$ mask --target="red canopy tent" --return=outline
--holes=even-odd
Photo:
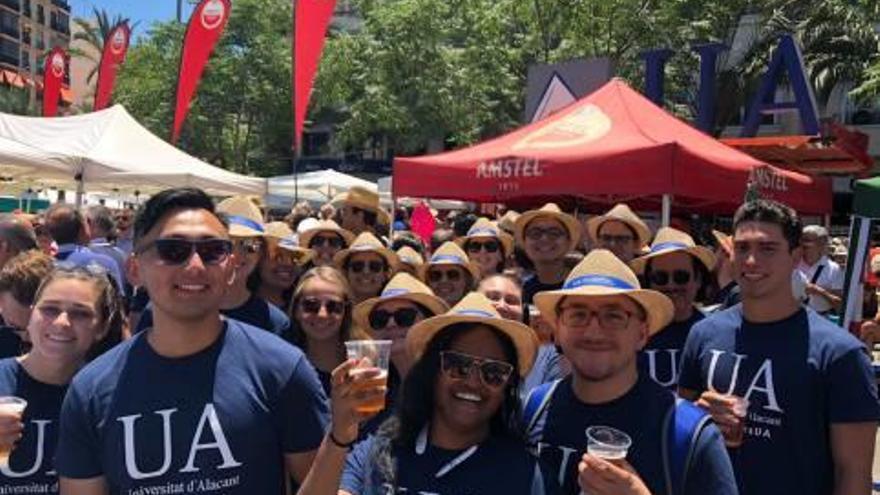
[[[781,200],[803,213],[822,214],[831,212],[831,182],[774,167],[727,146],[667,113],[620,80],[615,79],[593,93],[547,118],[492,140],[459,150],[428,156],[395,158],[393,191],[396,196],[429,197],[481,202],[504,202],[571,197],[590,202],[607,203],[625,200],[641,208],[659,204],[663,195],[672,195],[676,206],[692,211],[730,213],[741,203],[749,180],[758,187],[762,196]]]

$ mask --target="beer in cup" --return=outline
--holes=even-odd
[[[352,386],[352,391],[366,390],[387,385],[390,352],[392,341],[388,340],[354,340],[345,342],[347,359],[356,360],[358,365],[349,372],[354,377],[366,373],[374,373],[378,368],[379,374],[370,378],[355,381]],[[375,400],[356,408],[359,413],[376,413],[385,408],[385,396],[377,396]]]
[[[20,421],[27,404],[26,400],[13,396],[0,396],[0,416],[7,417],[12,416],[16,417]],[[9,459],[13,446],[0,446],[0,465],[8,467]]]
[[[631,438],[625,433],[612,427],[606,426],[592,426],[586,429],[586,434],[588,442],[587,454],[612,462],[624,460],[632,443]]]

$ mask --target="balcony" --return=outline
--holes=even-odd
[[[51,29],[66,36],[70,37],[70,29],[69,25],[56,21],[50,23]]]
[[[69,3],[65,0],[52,0],[51,4],[70,13],[71,9]]]
[[[0,0],[0,5],[7,7],[13,10],[17,13],[20,9],[20,0]]]
[[[19,64],[19,60],[17,55],[11,55],[4,52],[0,51],[0,63],[5,64],[11,65],[17,68]]]
[[[19,28],[17,24],[11,24],[3,22],[0,22],[0,33],[4,34],[18,40],[20,36]]]

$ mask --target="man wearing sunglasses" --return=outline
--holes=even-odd
[[[560,288],[569,270],[565,263],[566,255],[575,248],[581,237],[581,224],[576,218],[561,211],[555,203],[549,203],[537,210],[530,210],[518,217],[515,224],[515,238],[517,245],[523,248],[528,258],[534,266],[534,274],[526,279],[523,284],[523,304],[527,306],[532,303],[533,296],[538,292],[552,290]]]
[[[658,231],[648,254],[633,261],[631,266],[635,272],[642,275],[647,287],[663,293],[674,303],[674,314],[671,322],[650,339],[640,357],[641,364],[650,376],[660,384],[672,390],[676,390],[678,377],[678,364],[681,351],[692,326],[705,317],[694,304],[715,263],[715,255],[708,248],[697,246],[689,234],[665,226]]]
[[[572,271],[560,290],[542,292],[535,295],[535,303],[554,329],[555,340],[571,364],[571,376],[541,385],[531,391],[524,407],[527,437],[542,460],[558,474],[562,494],[594,493],[621,495],[718,495],[737,494],[731,466],[719,431],[698,408],[683,401],[639,371],[637,356],[650,337],[668,324],[674,312],[673,305],[665,295],[653,290],[641,289],[636,275],[610,251],[598,248],[589,254]],[[587,427],[600,425],[614,428],[627,434],[633,441],[624,460],[607,460],[588,452]],[[682,427],[673,418],[694,418]],[[674,430],[674,438],[687,440],[671,445],[668,440]]]
[[[120,493],[223,493],[228,495],[285,494],[290,476],[299,482],[305,478],[327,423],[327,401],[314,371],[300,351],[272,334],[220,315],[221,301],[235,275],[227,224],[216,213],[211,199],[198,189],[185,188],[162,191],[144,204],[135,221],[135,253],[129,262],[129,273],[134,283],[145,286],[152,296],[154,325],[91,362],[73,379],[62,409],[56,463],[62,493],[77,495]]]

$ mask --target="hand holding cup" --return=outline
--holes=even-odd
[[[726,446],[733,448],[739,447],[743,441],[745,422],[748,411],[749,403],[747,399],[733,395],[719,393],[712,391],[706,391],[701,395],[696,404],[708,411],[724,436]]]
[[[353,359],[349,359],[344,362],[333,371],[331,375],[332,388],[331,395],[332,431],[334,438],[341,442],[348,443],[354,441],[358,436],[359,424],[373,416],[380,410],[364,407],[380,400],[384,402],[386,388],[384,379],[377,381],[384,371],[375,367],[364,367],[360,365],[369,364]],[[351,372],[357,369],[357,373]]]

